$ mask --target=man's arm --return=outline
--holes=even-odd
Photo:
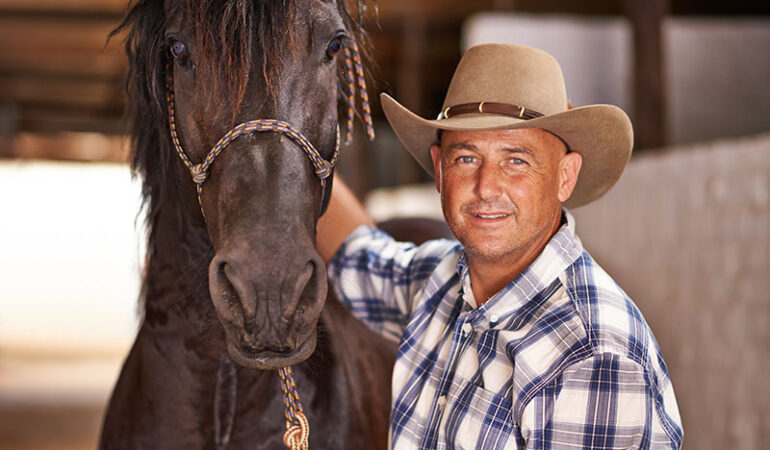
[[[351,232],[361,225],[375,226],[373,219],[367,214],[362,205],[351,191],[339,177],[335,175],[331,197],[326,213],[318,220],[316,242],[318,251],[326,264],[329,262]]]

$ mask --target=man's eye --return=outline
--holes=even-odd
[[[476,159],[472,156],[461,156],[457,158],[456,161],[460,163],[473,163],[475,160]]]
[[[519,158],[510,158],[509,160],[512,164],[516,165],[520,165],[527,164],[527,161],[524,160]]]

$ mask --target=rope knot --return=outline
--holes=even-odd
[[[283,437],[284,446],[292,450],[308,450],[309,424],[306,418],[302,412],[297,412],[295,417],[298,424],[289,426],[287,421],[287,429]]]
[[[319,160],[315,165],[315,173],[317,177],[321,180],[325,180],[327,178],[331,175],[333,169],[333,165],[328,161],[324,160]]]
[[[196,185],[200,186],[206,181],[208,173],[207,172],[207,167],[202,163],[190,167],[190,171],[194,182]]]

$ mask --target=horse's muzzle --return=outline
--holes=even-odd
[[[228,351],[234,361],[243,366],[264,369],[273,369],[298,363],[308,358],[315,350],[317,322],[326,296],[327,286],[323,263],[317,254],[309,255],[304,258],[257,258],[251,255],[240,257],[235,251],[221,255],[217,254],[210,265],[209,277],[211,298],[225,332]]]

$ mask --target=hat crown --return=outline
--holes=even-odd
[[[465,103],[492,102],[512,104],[548,115],[567,110],[567,97],[563,74],[558,62],[550,54],[535,48],[512,44],[481,44],[468,49],[459,63],[448,89],[442,109]]]

